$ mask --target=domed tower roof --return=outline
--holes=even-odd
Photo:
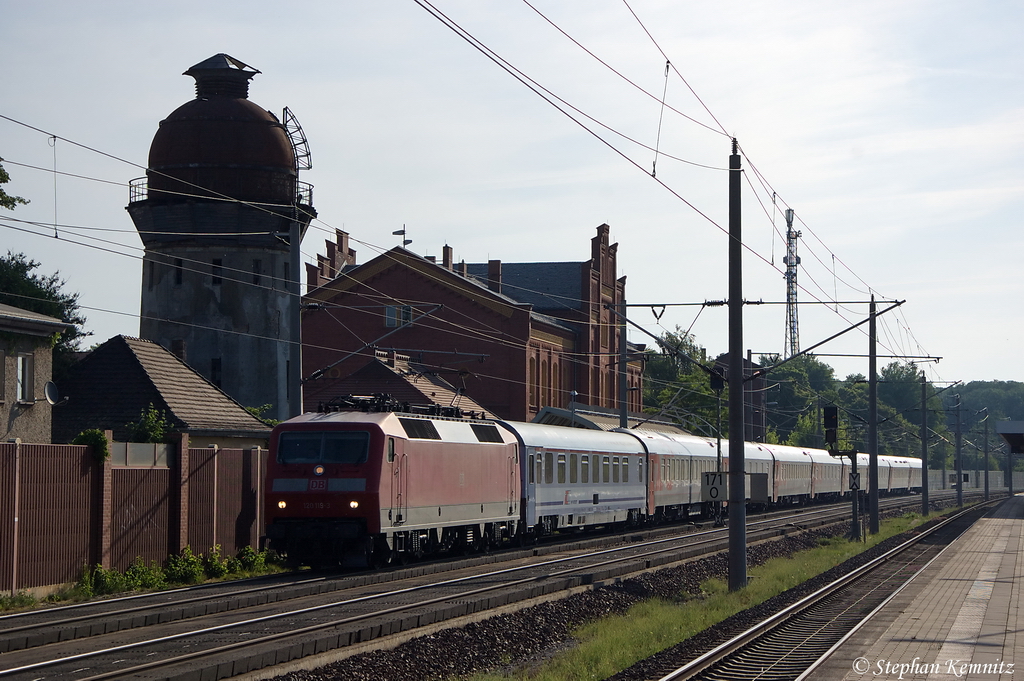
[[[193,66],[184,73],[196,79],[196,98],[179,107],[161,122],[150,149],[148,177],[149,199],[158,202],[176,202],[196,198],[228,198],[257,203],[292,204],[295,200],[296,163],[294,149],[285,128],[275,116],[248,99],[249,80],[259,71],[225,54],[218,54]]]

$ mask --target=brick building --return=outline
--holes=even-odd
[[[445,246],[441,263],[397,247],[359,266],[345,234],[340,232],[316,265],[307,265],[308,288],[302,322],[304,395],[307,410],[340,394],[343,380],[373,359],[377,350],[391,350],[407,355],[420,365],[430,367],[485,408],[503,418],[530,421],[544,406],[567,407],[571,402],[615,409],[619,408],[617,358],[619,350],[619,327],[608,307],[624,300],[625,277],[617,278],[616,260],[617,244],[609,244],[609,225],[600,225],[592,241],[589,261],[562,262],[454,264],[452,248]],[[632,361],[627,372],[629,411],[640,411],[641,365]]]

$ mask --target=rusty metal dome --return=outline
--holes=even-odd
[[[248,99],[248,82],[258,71],[225,54],[218,54],[192,67],[183,74],[196,78],[196,98],[179,107],[161,122],[150,149],[148,177],[149,199],[158,202],[174,202],[196,198],[222,199],[227,198],[257,203],[290,204],[295,202],[297,172],[293,146],[284,127],[276,116]]]

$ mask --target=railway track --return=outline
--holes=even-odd
[[[578,542],[578,547],[540,547],[437,565],[421,565],[400,570],[343,577],[282,578],[227,589],[225,585],[112,600],[0,618],[0,678],[35,679],[51,678],[90,679],[141,677],[156,678],[186,678],[200,669],[207,670],[202,678],[221,678],[393,634],[437,625],[443,621],[590,586],[725,548],[726,529],[695,531],[681,536],[639,539],[610,549],[592,550],[584,545],[607,538]],[[846,509],[815,507],[794,515],[761,518],[748,524],[748,539],[754,541],[840,520]],[[449,577],[439,581],[436,573],[446,571]],[[501,559],[505,568],[487,565]]]
[[[661,676],[659,681],[732,681],[738,679],[766,681],[789,681],[813,678],[813,671],[837,644],[922,570],[954,539],[961,534],[995,502],[990,502],[964,510],[857,569],[759,623],[697,658]]]

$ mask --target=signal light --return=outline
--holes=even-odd
[[[837,430],[839,425],[838,410],[838,406],[833,405],[823,407],[823,414],[824,428],[827,430]]]

